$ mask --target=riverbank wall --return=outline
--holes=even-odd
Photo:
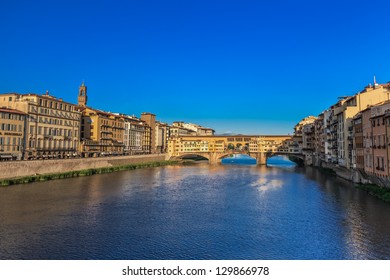
[[[360,170],[353,169],[351,170],[348,169],[343,167],[333,165],[333,164],[322,163],[321,165],[314,165],[312,166],[326,169],[331,170],[339,177],[357,184],[372,184],[376,185],[380,187],[389,188],[390,190],[390,178],[385,177],[381,178],[373,175],[368,174]]]
[[[7,179],[30,176],[34,176],[42,174],[52,174],[91,169],[95,169],[119,166],[133,164],[141,164],[168,160],[167,154],[154,154],[150,155],[125,156],[111,157],[92,158],[70,159],[48,160],[20,161],[10,161],[0,162],[0,179]]]

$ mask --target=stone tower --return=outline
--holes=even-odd
[[[155,127],[156,127],[155,123],[156,117],[154,114],[150,113],[142,113],[141,116],[141,120],[145,122],[151,128],[150,143],[150,150],[152,154],[155,153],[156,153],[156,131]]]
[[[84,83],[84,80],[82,84],[79,88],[78,103],[79,106],[84,106],[84,108],[87,104],[87,88]]]

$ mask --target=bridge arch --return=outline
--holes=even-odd
[[[243,150],[244,151],[238,151],[230,152],[219,154],[217,159],[220,160],[224,159],[225,158],[229,157],[233,155],[246,155],[252,158],[256,159],[256,157],[253,157],[255,156],[249,154],[248,152]]]
[[[273,157],[282,155],[283,156],[288,156],[289,160],[296,163],[297,165],[302,166],[304,165],[305,160],[305,156],[302,154],[298,153],[280,152],[267,152],[266,155],[266,164],[268,160],[269,159]]]
[[[206,159],[210,161],[210,154],[206,153],[187,153],[189,154],[184,154],[176,156],[173,156],[169,159],[189,159],[198,157]]]

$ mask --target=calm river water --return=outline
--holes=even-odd
[[[137,170],[0,188],[0,259],[288,259],[390,259],[390,205],[366,194],[340,179],[321,173],[314,169],[289,166],[254,166],[197,164],[189,166],[172,166]]]

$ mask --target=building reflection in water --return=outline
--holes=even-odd
[[[375,197],[368,195],[365,191],[358,189],[350,182],[332,175],[325,174],[313,168],[307,167],[304,170],[306,177],[318,182],[323,192],[327,194],[328,198],[332,200],[334,204],[343,214],[341,226],[346,228],[344,237],[349,249],[348,255],[353,259],[377,259],[375,255],[386,255],[390,250],[390,219],[384,218],[384,215],[378,215],[378,213],[384,213],[388,212],[388,204]]]

